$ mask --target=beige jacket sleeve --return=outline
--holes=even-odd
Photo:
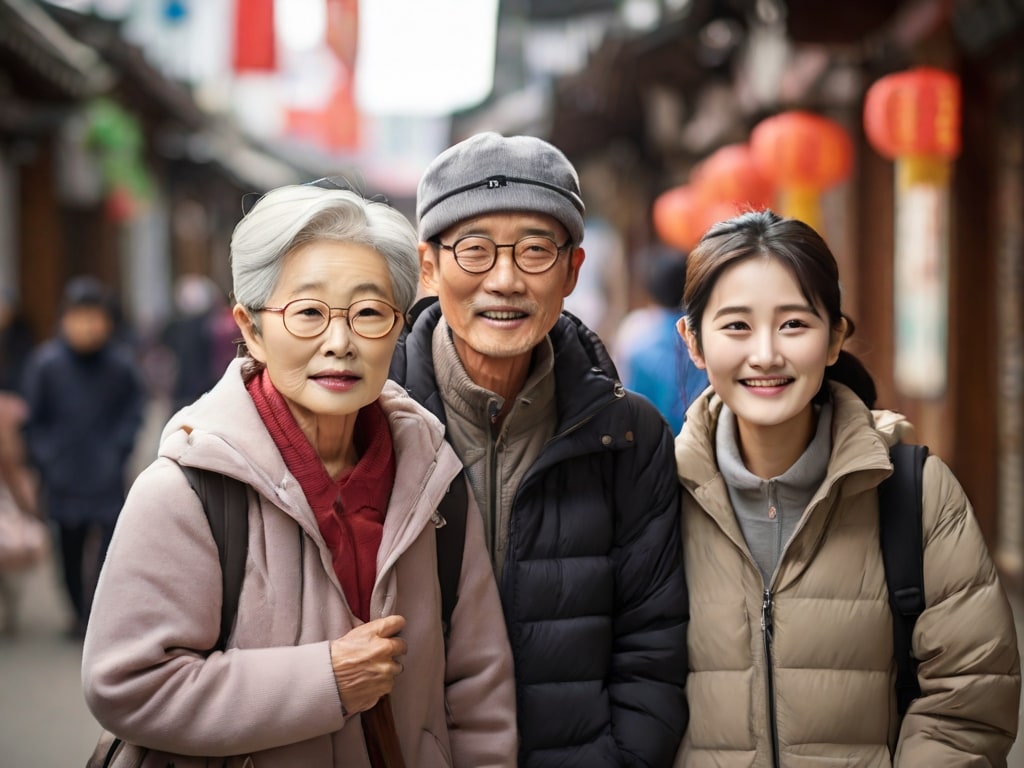
[[[1014,623],[1010,607],[970,504],[952,472],[937,456],[930,456],[924,468],[924,565],[926,608],[915,625],[913,643],[922,695],[911,704],[902,726],[894,763],[897,768],[960,766],[1003,766],[1016,734],[1020,696],[1020,664]]]

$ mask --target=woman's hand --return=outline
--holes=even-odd
[[[345,711],[350,715],[367,710],[375,704],[380,697],[391,692],[395,676],[402,672],[402,664],[395,659],[407,652],[406,641],[396,636],[404,627],[405,621],[402,616],[394,615],[365,623],[330,643],[330,652],[332,665],[336,682]]]

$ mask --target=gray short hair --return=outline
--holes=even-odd
[[[230,255],[234,300],[250,310],[265,306],[279,279],[284,257],[298,247],[314,242],[327,241],[361,244],[376,250],[385,260],[390,276],[397,306],[404,314],[414,303],[419,275],[416,231],[405,216],[385,203],[365,199],[357,193],[342,189],[326,189],[311,185],[292,185],[275,189],[262,196],[235,228],[230,245]]]

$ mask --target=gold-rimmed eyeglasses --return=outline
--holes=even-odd
[[[379,339],[389,334],[402,315],[400,311],[385,301],[374,299],[359,300],[346,307],[331,307],[325,302],[315,299],[297,299],[289,302],[282,307],[262,307],[253,311],[280,313],[286,331],[299,338],[312,338],[320,335],[326,331],[333,317],[340,315],[344,318],[350,330],[357,335],[366,339]]]

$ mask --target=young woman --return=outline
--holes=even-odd
[[[151,749],[144,766],[370,767],[364,714],[387,695],[406,765],[432,768],[514,766],[517,742],[511,655],[478,511],[470,500],[458,594],[446,642],[442,627],[435,541],[437,508],[462,466],[445,440],[441,424],[387,378],[388,367],[418,279],[417,235],[398,211],[346,191],[304,185],[277,189],[264,196],[236,227],[231,244],[235,318],[245,340],[247,356],[232,363],[212,390],[171,418],[162,436],[158,459],[138,477],[122,511],[99,584],[84,646],[83,683],[86,700],[100,724],[129,742]],[[220,628],[221,570],[209,523],[179,464],[230,474],[248,484],[248,552],[237,616],[225,650],[214,650]]]
[[[885,427],[871,410],[875,389],[865,369],[841,347],[854,325],[841,311],[837,263],[818,233],[801,222],[761,210],[714,225],[690,255],[684,301],[689,313],[679,324],[694,363],[707,371],[711,387],[691,407],[675,448],[681,482],[685,561],[691,608],[688,692],[691,720],[675,765],[789,768],[829,765],[850,767],[1004,765],[1017,728],[1020,679],[1018,651],[1011,612],[969,504],[959,484],[938,456],[929,456],[924,469],[923,520],[926,609],[917,622],[912,641],[921,691],[900,725],[895,701],[892,621],[879,541],[877,486],[892,470],[888,449],[909,425],[889,414]]]

